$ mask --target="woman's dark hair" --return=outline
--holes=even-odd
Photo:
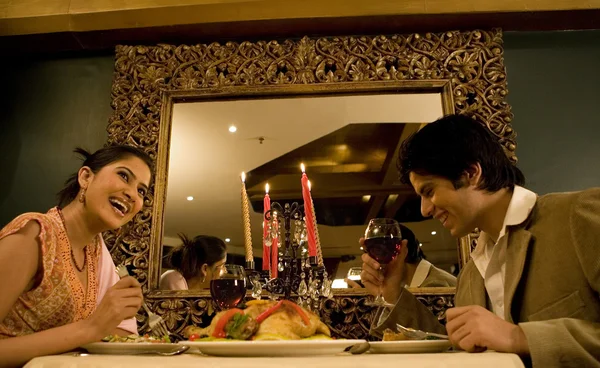
[[[166,260],[168,264],[182,274],[184,278],[189,279],[197,275],[200,268],[205,263],[211,266],[226,256],[226,244],[220,239],[213,236],[199,235],[190,240],[185,234],[178,234],[183,244],[174,248],[168,253]]]
[[[402,239],[407,240],[407,244],[408,252],[406,257],[405,262],[412,264],[416,264],[423,259],[423,255],[419,244],[420,244],[419,240],[417,239],[415,235],[410,229],[403,225],[399,224],[401,231]]]
[[[132,146],[121,145],[102,147],[94,153],[90,153],[82,148],[78,147],[73,151],[84,159],[81,167],[88,166],[94,174],[106,166],[114,162],[133,156],[139,158],[149,167],[151,172],[153,169],[153,162],[149,155],[140,149]],[[63,208],[75,199],[81,189],[78,180],[78,171],[67,179],[62,190],[57,194],[59,207]]]
[[[525,181],[524,175],[508,158],[498,140],[486,127],[469,117],[461,115],[448,115],[424,127],[410,137],[402,144],[398,159],[398,166],[401,181],[406,184],[410,184],[409,176],[411,172],[421,175],[432,175],[442,177],[451,181],[456,189],[463,186],[462,175],[474,164],[479,163],[482,170],[482,180],[478,189],[494,192],[504,188],[513,189],[515,185],[523,185]]]

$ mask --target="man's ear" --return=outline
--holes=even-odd
[[[92,170],[88,166],[84,166],[79,169],[78,174],[78,182],[80,187],[88,189],[87,188],[89,185],[94,176],[94,174]]]
[[[477,187],[481,183],[482,177],[482,169],[479,163],[476,163],[471,165],[465,170],[464,177],[465,180],[468,185]]]

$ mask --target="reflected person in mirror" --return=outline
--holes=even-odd
[[[160,278],[159,288],[167,290],[188,290],[209,289],[211,280],[218,278],[226,262],[227,255],[227,251],[225,242],[217,237],[205,235],[199,235],[190,240],[185,234],[179,234],[182,244],[172,249],[166,257],[167,263],[174,269],[165,271]]]
[[[567,193],[554,193],[540,196],[522,187],[525,177],[509,160],[498,140],[486,127],[469,117],[452,114],[427,125],[404,142],[398,160],[401,180],[412,185],[421,199],[422,216],[436,218],[456,237],[466,236],[477,228],[482,232],[470,259],[459,275],[455,298],[456,307],[446,310],[447,324],[443,327],[436,317],[406,289],[397,287],[396,268],[388,266],[386,276],[380,279],[373,276],[380,265],[369,257],[363,254],[363,281],[367,287],[373,289],[383,285],[385,300],[396,301],[393,310],[382,312],[373,330],[377,334],[397,324],[433,332],[447,333],[454,346],[470,352],[492,350],[519,354],[527,365],[535,367],[584,366],[600,366],[600,264],[598,256],[600,240],[600,188]]]
[[[399,287],[409,287],[413,288],[422,287],[452,287],[456,286],[456,277],[445,271],[433,265],[425,259],[419,241],[411,230],[400,223],[400,227],[403,240],[400,250],[396,258],[400,260],[393,262],[393,267],[399,268],[392,273],[398,276],[398,280],[394,283]],[[369,275],[368,279],[379,277],[379,272],[368,267],[363,269],[363,272],[377,272],[373,275]],[[357,283],[351,280],[347,280],[349,287],[360,287]],[[364,239],[360,238],[360,242],[363,246]]]
[[[91,154],[80,148],[75,150],[84,160],[80,169],[68,179],[58,196],[58,205],[45,213],[24,213],[0,230],[0,367],[19,366],[38,356],[63,353],[85,344],[99,341],[107,335],[116,334],[122,335],[137,334],[135,316],[142,303],[142,290],[137,280],[130,276],[119,279],[112,258],[102,238],[102,232],[118,229],[133,219],[142,208],[144,199],[150,185],[152,160],[145,152],[131,146],[113,146],[103,148]]]

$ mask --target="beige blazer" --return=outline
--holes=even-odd
[[[421,283],[420,287],[454,287],[457,283],[457,279],[451,274],[432,265],[431,266],[425,280]]]
[[[506,258],[505,298],[505,320],[519,324],[527,337],[532,367],[600,367],[600,187],[579,192],[550,194],[539,197],[529,217],[522,224],[510,227]],[[380,324],[373,329],[376,334],[397,322],[409,326],[431,331],[443,332],[444,328],[430,312],[407,291],[403,290],[395,308],[387,315],[381,315]],[[456,306],[478,305],[491,309],[483,279],[474,263],[470,260],[459,275],[455,302]]]

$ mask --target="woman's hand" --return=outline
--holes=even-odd
[[[407,240],[403,240],[398,254],[395,259],[386,266],[385,270],[385,274],[381,274],[380,269],[381,265],[372,258],[366,252],[362,256],[363,265],[362,263],[361,281],[370,294],[374,296],[378,295],[380,286],[382,289],[382,293],[385,300],[390,303],[395,303],[399,297],[402,286],[402,281],[404,273],[404,264],[407,253]],[[364,248],[364,238],[360,238],[359,242]]]
[[[107,291],[94,313],[89,317],[88,321],[99,340],[106,336],[111,334],[123,320],[130,318],[136,315],[143,301],[141,286],[137,280],[133,276],[128,276],[121,279]]]

